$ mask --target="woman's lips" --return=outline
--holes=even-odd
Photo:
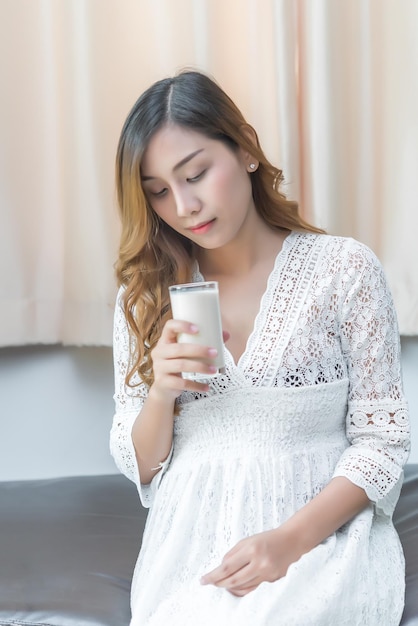
[[[190,227],[189,230],[194,234],[206,234],[213,224],[215,220],[216,219],[212,219],[212,220],[202,223],[194,227]]]

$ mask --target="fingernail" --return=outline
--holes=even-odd
[[[199,331],[197,330],[199,330],[197,326],[193,324],[192,323],[189,327],[190,332],[195,333]]]
[[[215,373],[219,370],[218,369],[216,366],[210,365],[209,368],[210,372]]]
[[[209,348],[208,353],[209,355],[214,357],[217,356],[218,352],[217,349],[213,348]]]

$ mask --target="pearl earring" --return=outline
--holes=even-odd
[[[249,168],[252,170],[254,170],[256,166],[254,163],[250,163]]]

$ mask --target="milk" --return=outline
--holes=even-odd
[[[217,349],[218,353],[216,358],[211,361],[218,368],[218,372],[224,368],[224,353],[218,284],[215,280],[210,282],[189,283],[181,285],[174,285],[169,288],[173,319],[183,320],[196,325],[200,331],[196,334],[180,333],[178,337],[178,343],[193,343],[203,345]],[[183,373],[183,377],[195,379],[199,377],[206,378],[211,375]]]

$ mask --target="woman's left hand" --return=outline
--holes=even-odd
[[[236,596],[243,596],[254,590],[262,581],[274,582],[285,575],[290,564],[298,560],[303,553],[303,550],[298,549],[295,543],[281,527],[273,530],[263,532],[244,539],[237,543],[224,557],[220,566],[203,576],[201,580],[201,584],[210,584],[227,589],[230,593]]]

